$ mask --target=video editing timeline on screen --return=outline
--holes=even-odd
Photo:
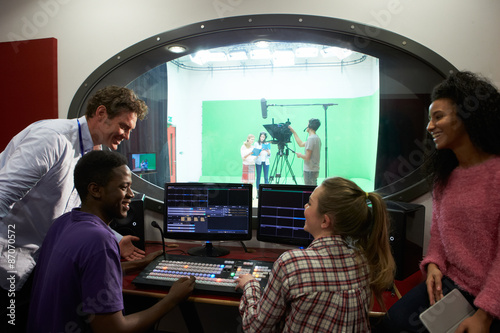
[[[266,285],[272,268],[273,262],[237,259],[202,257],[166,254],[166,256],[161,255],[151,262],[133,281],[135,285],[145,288],[157,288],[159,289],[168,288],[181,277],[186,276],[195,276],[196,280],[195,286],[195,290],[201,293],[225,295],[239,297],[241,294],[241,290],[235,290],[236,283],[235,280],[239,275],[246,274],[252,274],[259,282],[263,289]]]
[[[313,238],[308,232],[304,231],[305,218],[304,215],[304,207],[315,187],[302,185],[284,185],[262,184],[259,190],[259,205],[258,216],[259,226],[257,232],[257,236],[258,240],[263,241],[303,246],[309,245]]]
[[[173,185],[169,187],[166,197],[167,217],[166,229],[167,233],[175,232],[186,233],[247,233],[249,214],[250,214],[247,191],[241,188],[208,186],[204,184],[199,186],[193,185]]]

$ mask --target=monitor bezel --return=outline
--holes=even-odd
[[[257,240],[263,242],[288,245],[296,246],[301,247],[305,247],[309,246],[312,241],[312,239],[287,238],[279,237],[275,236],[265,235],[261,233],[261,225],[262,203],[262,192],[264,189],[292,191],[296,189],[310,190],[312,191],[318,186],[310,185],[281,184],[259,184],[259,197],[257,219]]]
[[[173,239],[201,241],[240,241],[252,239],[252,190],[253,192],[252,184],[236,183],[222,183],[200,182],[169,182],[164,184],[164,197],[163,220],[164,238],[169,239]],[[248,206],[249,210],[246,233],[193,233],[169,232],[167,227],[168,211],[167,199],[169,186],[200,186],[209,188],[214,186],[219,187],[241,187],[247,189],[248,197]]]

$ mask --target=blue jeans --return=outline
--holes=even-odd
[[[256,189],[258,190],[259,188],[261,176],[262,169],[264,169],[264,180],[265,184],[268,184],[269,182],[268,175],[269,169],[269,165],[267,165],[264,163],[260,164],[256,164]]]
[[[430,306],[429,298],[427,291],[427,287],[425,281],[412,289],[393,305],[387,312],[380,323],[375,322],[372,332],[379,333],[387,333],[416,332],[421,333],[428,332],[419,319],[419,315]],[[459,287],[451,280],[445,276],[442,278],[443,294],[445,295],[452,290]],[[500,332],[500,320],[494,320],[490,328],[490,332]],[[461,292],[471,305],[473,305],[474,296],[471,295],[464,291],[460,290]]]

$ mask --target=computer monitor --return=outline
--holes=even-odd
[[[257,239],[260,241],[292,245],[302,247],[306,247],[312,242],[313,238],[308,232],[304,231],[305,218],[304,215],[304,206],[308,201],[311,194],[317,186],[302,185],[260,184],[259,189],[258,218]]]
[[[199,256],[209,256],[214,257],[228,254],[229,250],[219,247],[214,247],[211,242],[217,240],[234,241],[249,240],[252,236],[252,184],[207,183],[165,183],[164,216],[164,237],[174,239],[197,240],[207,241],[205,246],[188,249],[189,254]]]
[[[137,174],[141,174],[157,172],[156,153],[150,153],[143,152],[139,153],[128,153],[129,161],[129,167],[131,171]]]

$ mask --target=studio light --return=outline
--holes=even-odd
[[[257,47],[260,48],[268,48],[270,43],[269,42],[264,40],[259,40],[261,41],[257,41],[253,44]]]
[[[272,55],[269,49],[255,49],[250,52],[250,58],[253,59],[271,59]]]
[[[275,51],[273,54],[273,64],[276,66],[293,66],[295,63],[295,56],[293,51],[289,50],[285,50],[281,51]]]
[[[207,60],[211,62],[214,62],[227,61],[228,59],[227,55],[223,52],[208,52],[207,55]]]
[[[338,58],[340,60],[342,60],[346,58],[352,54],[352,51],[348,49],[336,47],[326,47],[321,50],[321,54],[325,57],[329,57],[334,56]]]
[[[366,57],[361,54],[336,46],[298,43],[271,43],[261,40],[261,41],[208,50],[204,50],[179,58],[176,62],[186,68],[192,66],[198,70],[202,68],[209,71],[220,70],[230,70],[240,68],[250,69],[255,68],[302,67],[306,68],[336,66],[350,66],[363,62]],[[176,44],[172,44],[169,48],[172,52],[186,49],[182,45]]]
[[[170,52],[178,54],[178,53],[182,53],[186,52],[187,48],[181,45],[170,45],[172,46],[168,46],[167,48]]]
[[[230,51],[228,55],[228,60],[232,60],[237,61],[247,60],[248,58],[247,52],[244,50],[237,50],[233,51]]]
[[[195,53],[194,55],[190,55],[190,57],[191,61],[199,65],[204,65],[208,60],[208,55],[209,51],[207,51],[203,50],[205,51],[200,51]]]
[[[298,58],[315,58],[317,57],[319,52],[318,48],[312,47],[300,47],[295,50],[295,56]]]

